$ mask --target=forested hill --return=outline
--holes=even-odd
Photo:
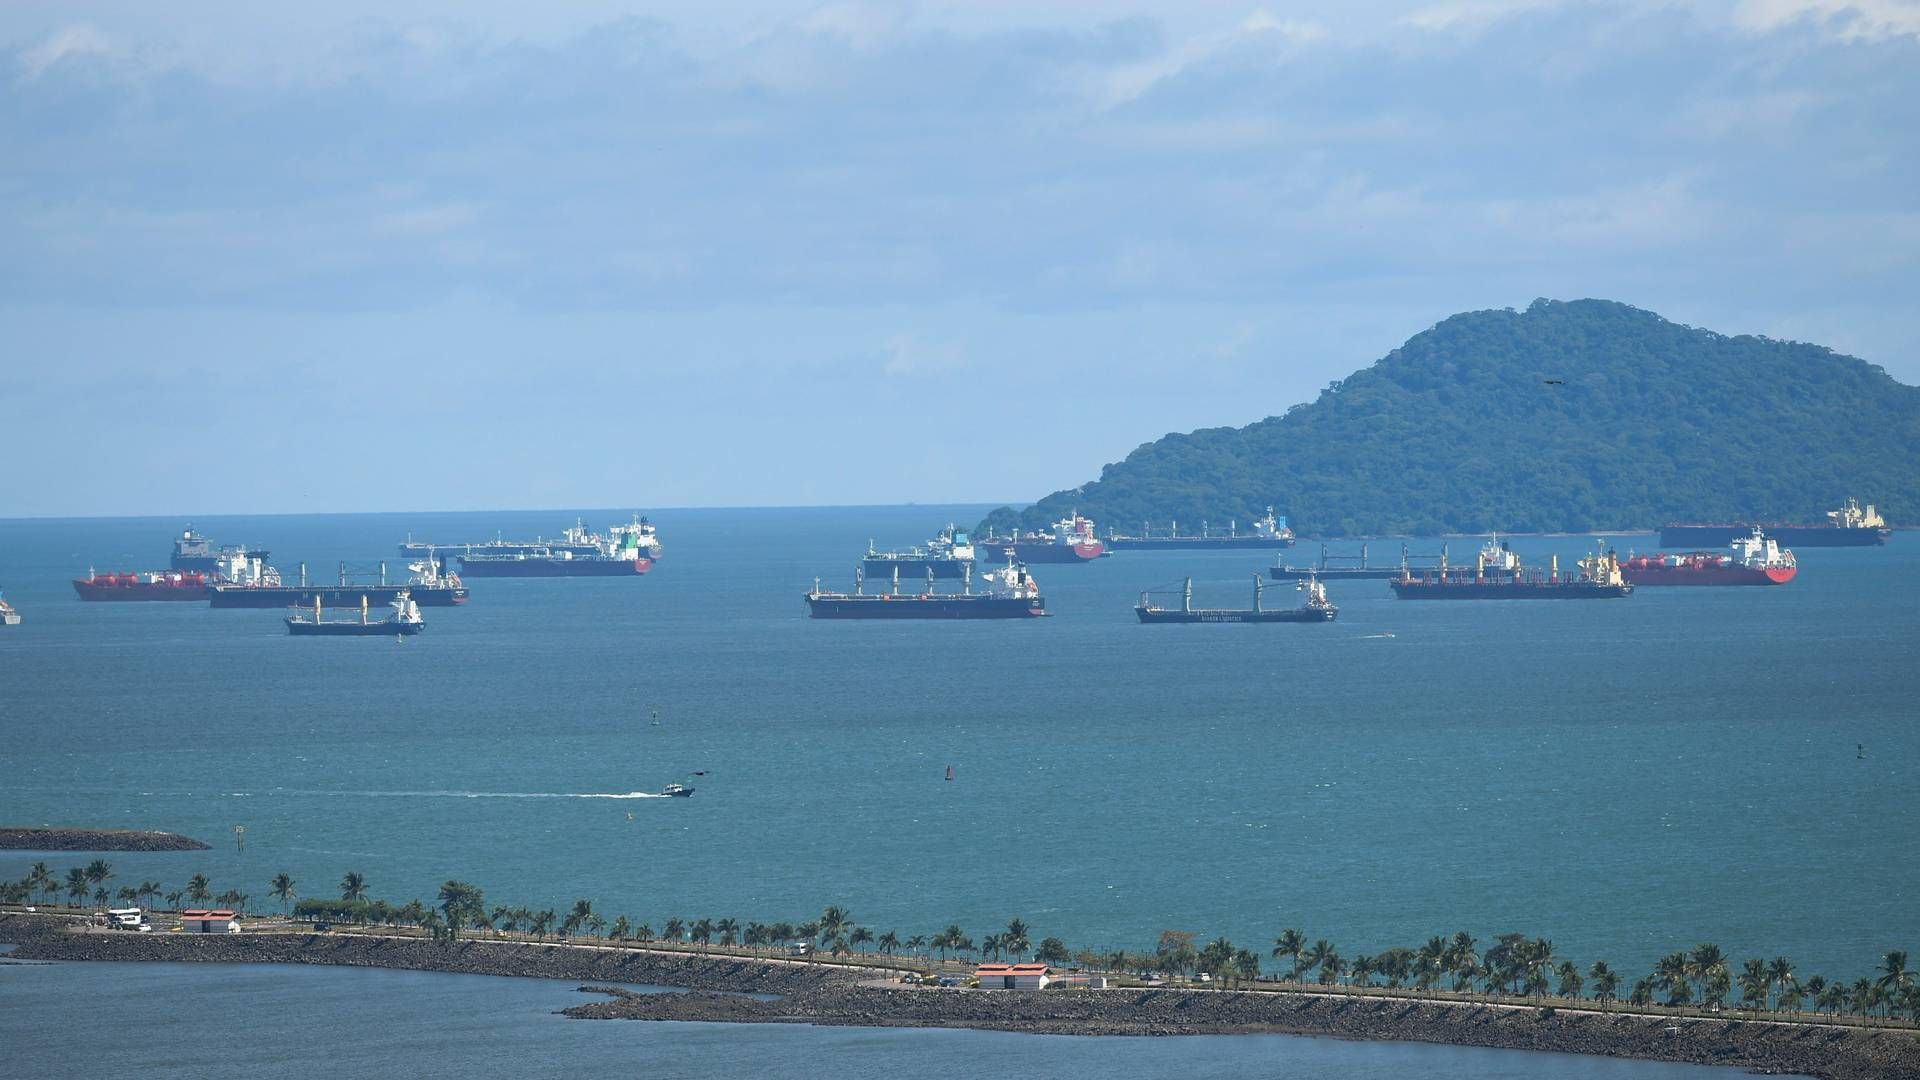
[[[1146,443],[1083,487],[1051,494],[1023,512],[999,510],[982,524],[1038,526],[1077,509],[1106,529],[1136,532],[1142,521],[1179,521],[1182,531],[1252,521],[1271,503],[1301,536],[1622,530],[1678,519],[1762,517],[1817,521],[1849,495],[1876,503],[1891,523],[1920,522],[1920,388],[1900,384],[1878,367],[1815,345],[1712,333],[1612,301],[1537,301],[1524,311],[1492,310],[1456,315],[1417,335],[1375,364],[1326,389],[1316,400],[1245,427],[1206,429]]]

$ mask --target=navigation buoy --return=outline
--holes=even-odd
[[[951,764],[946,766],[945,775],[945,780],[949,781],[953,781],[953,768]]]

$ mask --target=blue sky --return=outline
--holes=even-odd
[[[1735,0],[1695,3],[1469,0],[1328,5],[1236,3],[577,4],[337,2],[298,12],[268,5],[11,1],[0,16],[0,516],[1020,500],[1072,485],[1162,433],[1275,415],[1452,312],[1590,295],[1627,301],[1694,325],[1827,343],[1920,383],[1920,6],[1910,0]]]

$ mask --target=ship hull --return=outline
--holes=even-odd
[[[1076,564],[1092,561],[1108,553],[1101,542],[1074,544],[1027,542],[989,542],[977,542],[977,547],[988,554],[980,556],[996,562],[1010,554],[1017,561],[1028,564]]]
[[[1270,578],[1277,580],[1297,580],[1316,578],[1324,580],[1341,579],[1351,580],[1368,579],[1393,579],[1402,576],[1399,568],[1336,568],[1320,569],[1285,566],[1269,567]]]
[[[461,577],[633,577],[647,573],[651,567],[650,559],[548,559],[527,557],[496,560],[461,558]]]
[[[175,570],[186,571],[213,572],[219,568],[219,559],[215,556],[182,555],[176,554],[170,558],[170,567]]]
[[[1725,548],[1736,540],[1748,537],[1757,527],[1768,538],[1787,548],[1816,547],[1856,547],[1885,545],[1890,531],[1884,528],[1844,528],[1815,524],[1713,523],[1709,524],[1667,524],[1660,528],[1660,544],[1667,547]]]
[[[445,557],[452,555],[533,555],[545,552],[569,553],[577,557],[596,555],[601,549],[595,544],[583,544],[532,542],[520,543],[510,542],[502,543],[498,542],[434,545],[417,542],[404,542],[397,546],[401,554],[410,558]]]
[[[925,598],[912,596],[860,595],[809,595],[807,599],[810,617],[818,619],[911,619],[932,620],[1011,619],[1044,617],[1044,600],[1012,597],[973,596],[940,596]]]
[[[351,622],[304,622],[288,619],[287,626],[290,634],[294,636],[409,636],[419,634],[425,628],[423,623],[411,622],[407,623],[377,622],[363,624]]]
[[[1621,570],[1623,576],[1632,584],[1643,587],[1692,586],[1765,586],[1786,584],[1796,576],[1797,567],[1751,568],[1742,566],[1706,567],[1670,567],[1660,566],[1638,567],[1623,563]]]
[[[198,602],[207,600],[209,591],[206,585],[180,586],[155,584],[109,585],[76,579],[72,583],[79,599],[91,602]]]
[[[212,587],[204,594],[212,608],[245,609],[312,607],[316,601],[327,607],[359,607],[363,597],[370,606],[382,606],[390,603],[403,591],[420,607],[443,607],[464,603],[468,596],[465,588],[400,585],[347,587],[333,586],[251,586],[229,585]]]
[[[1464,600],[1520,600],[1524,599],[1565,600],[1624,598],[1632,594],[1634,587],[1631,582],[1615,585],[1601,585],[1578,580],[1566,582],[1436,579],[1396,579],[1390,584],[1397,597],[1403,599]]]
[[[904,581],[924,580],[930,568],[935,579],[958,580],[964,578],[966,569],[972,566],[972,560],[906,557],[901,559],[868,558],[863,560],[862,566],[863,572],[869,580],[888,580],[896,568]]]
[[[1106,547],[1113,550],[1208,550],[1213,549],[1244,550],[1270,550],[1290,548],[1295,545],[1294,537],[1137,537],[1115,536],[1104,541]]]
[[[1141,623],[1165,624],[1220,623],[1321,623],[1335,621],[1337,608],[1306,608],[1259,611],[1240,609],[1203,609],[1183,610],[1136,606],[1134,610]]]

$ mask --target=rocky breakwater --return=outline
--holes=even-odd
[[[1734,1067],[1758,1072],[1805,1074],[1835,1080],[1920,1076],[1920,1041],[1912,1032],[1860,1030],[1811,1024],[1774,1024],[1732,1020],[1688,1020],[1654,1016],[1355,996],[1187,990],[1133,990],[1020,992],[862,986],[837,981],[768,1002],[714,995],[638,995],[587,987],[608,997],[565,1010],[579,1018],[961,1027],[1050,1034],[1129,1035],[1272,1033],[1407,1041],[1626,1057]]]
[[[17,850],[83,852],[149,852],[207,850],[210,845],[194,839],[166,832],[139,830],[108,830],[98,829],[0,826],[0,850]]]
[[[141,934],[119,931],[76,932],[68,921],[37,915],[0,915],[0,941],[18,944],[11,957],[22,960],[114,961],[316,964],[670,986],[733,993],[785,994],[813,990],[849,978],[835,969],[819,966],[622,948],[469,939],[449,943],[352,933],[249,932],[229,935]]]

